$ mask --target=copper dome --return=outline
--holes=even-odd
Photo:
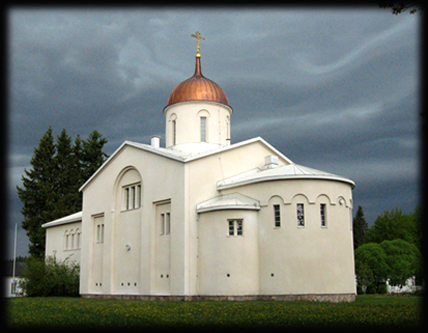
[[[180,83],[172,92],[168,100],[167,106],[175,103],[189,101],[207,101],[216,102],[228,105],[228,100],[224,92],[219,85],[203,76],[201,70],[200,57],[196,57],[196,66],[194,75],[190,78]]]

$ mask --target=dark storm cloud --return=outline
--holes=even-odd
[[[28,10],[18,9],[10,11],[9,44],[10,89],[9,98],[9,158],[10,224],[20,221],[20,204],[15,188],[30,160],[34,148],[50,124],[57,136],[64,127],[73,138],[78,133],[84,138],[96,128],[110,141],[105,148],[110,155],[125,140],[149,143],[151,135],[161,135],[164,144],[164,117],[162,112],[169,95],[176,85],[194,74],[195,41],[189,35],[199,30],[206,39],[201,44],[202,74],[218,83],[226,93],[234,110],[232,121],[232,143],[260,135],[296,163],[349,177],[357,183],[354,193],[354,205],[362,204],[371,223],[379,213],[397,206],[408,212],[417,204],[418,154],[418,15],[393,15],[374,6],[365,8],[337,9],[324,8],[308,9],[279,8],[270,10],[252,9],[196,10],[175,8],[167,10],[140,8],[104,10]]]

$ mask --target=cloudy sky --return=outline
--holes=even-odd
[[[397,16],[376,6],[370,7],[322,8],[205,8],[197,11],[189,7],[161,9],[140,7],[79,9],[75,8],[10,8],[8,15],[9,86],[8,199],[8,252],[12,248],[13,225],[22,221],[21,205],[15,187],[20,184],[24,168],[29,169],[31,156],[41,137],[51,124],[56,137],[64,127],[73,138],[79,133],[85,139],[95,128],[109,140],[104,150],[111,155],[125,139],[149,144],[151,135],[160,135],[164,146],[164,117],[162,112],[170,94],[176,85],[193,75],[196,44],[191,34],[199,30],[206,40],[201,42],[202,74],[220,85],[225,92],[234,111],[232,118],[232,143],[260,136],[280,150],[295,163],[341,175],[353,179],[357,185],[353,192],[355,208],[361,205],[370,225],[383,211],[398,207],[407,213],[412,212],[419,201],[419,75],[420,15],[401,14]],[[28,241],[23,230],[19,228],[18,255],[26,255]]]

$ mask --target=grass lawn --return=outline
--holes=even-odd
[[[368,327],[391,328],[396,327],[411,328],[421,325],[421,297],[400,297],[373,295],[362,295],[353,303],[337,303],[297,301],[246,301],[242,302],[212,301],[195,301],[189,302],[98,299],[66,298],[18,298],[6,300],[6,323],[11,328],[63,327],[84,328],[92,327],[125,328],[154,326],[163,327],[199,327],[210,328],[247,326],[252,328],[261,327],[291,327],[295,328],[312,327]]]

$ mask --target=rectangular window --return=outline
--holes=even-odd
[[[161,225],[161,233],[159,234],[164,235],[165,233],[165,213],[164,215],[162,212],[160,221]]]
[[[130,189],[129,188],[125,188],[126,208],[126,210],[129,210],[130,209],[129,194]]]
[[[136,187],[134,186],[131,187],[132,196],[131,207],[132,209],[136,208]]]
[[[165,234],[169,235],[170,233],[170,213],[166,213],[165,228]]]
[[[281,225],[280,209],[280,205],[273,205],[274,209],[274,223],[275,227],[280,227]]]
[[[237,227],[237,234],[238,236],[242,236],[243,234],[243,222],[242,220],[238,220],[236,221]]]
[[[297,204],[297,220],[298,226],[303,227],[305,226],[304,209],[304,204]]]
[[[237,220],[228,220],[229,230],[229,236],[242,236],[243,234],[243,220],[241,219]]]
[[[202,117],[200,118],[201,124],[201,142],[206,142],[206,117]]]
[[[103,243],[104,241],[104,224],[97,224],[97,243]]]
[[[230,220],[228,221],[229,225],[229,236],[234,236],[234,221],[232,220]]]
[[[321,225],[322,227],[326,227],[326,204],[320,204],[320,211]]]
[[[141,185],[139,185],[141,184],[137,185],[138,192],[137,207],[141,207],[141,200],[142,196],[141,189]]]

